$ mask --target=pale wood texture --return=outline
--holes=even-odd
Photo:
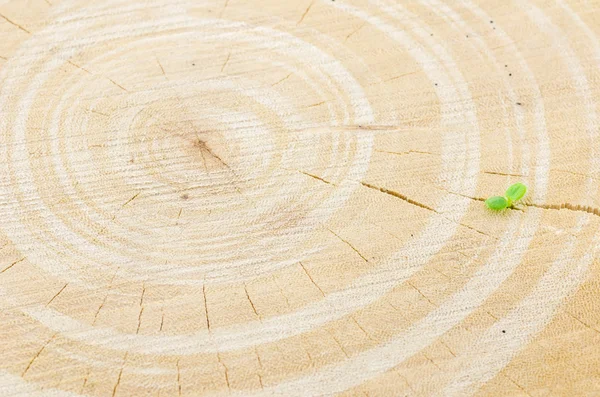
[[[600,2],[596,0],[107,0],[0,0],[0,396],[197,396],[201,395],[486,396],[600,395],[600,272],[599,261],[600,107]],[[519,180],[530,186],[526,200],[515,208],[492,214],[482,202]]]

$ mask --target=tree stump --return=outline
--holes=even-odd
[[[219,395],[341,396],[588,395],[600,394],[599,185],[600,10],[598,1],[282,0],[0,0],[0,396],[182,396]],[[491,212],[482,202],[518,181],[530,189],[524,200],[501,212]]]

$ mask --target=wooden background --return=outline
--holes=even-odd
[[[600,199],[600,100],[600,0],[0,0],[0,396],[197,396],[201,395],[360,396],[600,396]],[[530,187],[524,204],[501,213],[487,211],[482,201],[519,180]]]

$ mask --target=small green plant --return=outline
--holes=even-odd
[[[505,193],[505,196],[495,196],[488,198],[485,202],[486,206],[490,209],[498,211],[506,208],[511,206],[515,202],[521,199],[525,195],[527,191],[527,187],[522,183],[515,183],[508,188]]]
[[[485,202],[485,203],[489,209],[496,210],[501,210],[506,208],[509,206],[508,202],[506,198],[502,196],[495,196],[488,198]]]
[[[526,194],[527,188],[524,184],[520,183],[515,183],[507,189],[505,195],[508,201],[509,206],[514,202],[519,200]]]

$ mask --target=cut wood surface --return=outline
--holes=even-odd
[[[0,0],[0,396],[269,396],[585,396],[600,395],[600,0]],[[524,201],[499,213],[486,209],[483,201],[518,181],[529,186]]]

